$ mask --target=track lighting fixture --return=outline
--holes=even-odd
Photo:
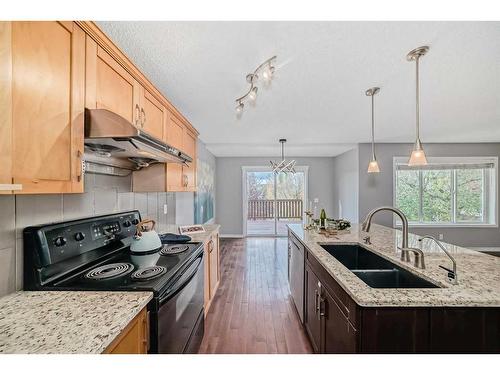
[[[372,146],[372,154],[371,159],[369,163],[367,173],[379,173],[380,171],[378,163],[376,159],[375,153],[374,134],[374,96],[380,91],[380,87],[373,87],[365,91],[366,96],[371,97],[371,132],[372,140],[371,138]]]
[[[261,75],[263,79],[268,84],[272,79],[274,75],[275,68],[272,63],[275,63],[277,56],[273,56],[265,61],[256,68],[253,73],[251,73],[246,76],[246,80],[250,85],[249,89],[245,94],[240,97],[236,99],[237,104],[236,111],[237,115],[241,116],[244,108],[244,104],[243,101],[247,99],[253,103],[257,98],[258,88],[256,85]]]
[[[408,164],[410,166],[418,166],[427,165],[427,161],[426,156],[421,143],[419,135],[420,117],[419,113],[420,109],[420,97],[419,76],[419,59],[423,56],[428,52],[429,48],[428,46],[423,46],[415,49],[411,51],[407,54],[407,61],[415,61],[416,65],[416,138],[413,151],[412,152]]]

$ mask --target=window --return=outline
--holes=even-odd
[[[411,225],[472,226],[496,226],[497,206],[496,200],[497,194],[496,178],[498,159],[494,158],[429,158],[429,165],[417,168],[407,166],[407,158],[394,158],[394,204],[406,214]]]

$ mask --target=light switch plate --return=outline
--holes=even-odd
[[[439,232],[438,237],[439,240],[443,240],[444,238],[444,236],[441,232],[440,234]]]
[[[167,204],[164,204],[163,207],[163,211],[164,215],[167,215],[168,209],[168,208]]]

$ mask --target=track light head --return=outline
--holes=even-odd
[[[272,80],[274,73],[275,69],[270,63],[264,70],[262,74],[262,76],[265,82],[269,82]]]
[[[243,102],[239,101],[237,106],[236,107],[236,113],[237,115],[241,115],[243,111],[244,107],[244,106]]]
[[[253,87],[248,96],[249,100],[251,101],[255,101],[257,97],[258,88],[257,87]]]

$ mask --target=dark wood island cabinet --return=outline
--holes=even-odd
[[[304,325],[315,353],[500,353],[500,309],[496,307],[458,307],[426,306],[422,307],[404,306],[360,306],[328,272],[309,250],[305,246],[304,295]],[[294,240],[298,241],[294,234],[290,233]]]

